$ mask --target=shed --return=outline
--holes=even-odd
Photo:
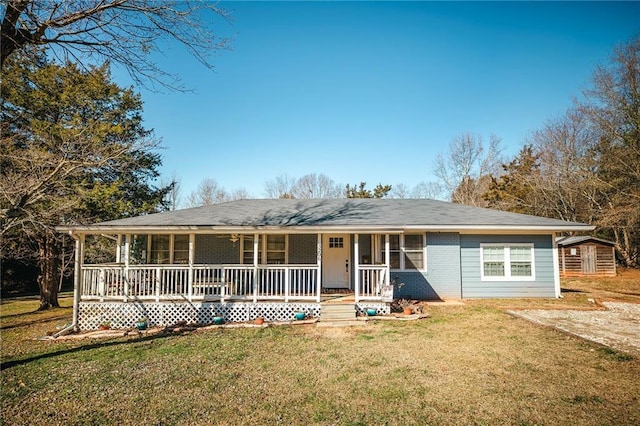
[[[616,276],[615,248],[615,243],[610,241],[590,236],[572,236],[570,237],[558,237],[557,242],[561,277],[592,276]]]

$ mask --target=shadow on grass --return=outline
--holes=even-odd
[[[58,320],[65,319],[71,320],[70,313],[65,313],[67,314],[57,316],[44,318],[30,321],[26,322],[18,322],[14,324],[4,326],[0,326],[0,330],[6,330],[20,327],[24,327],[36,324],[41,324]],[[3,317],[3,319],[13,317],[18,317],[24,315],[31,315],[40,311],[28,312],[30,313],[19,314]],[[60,308],[63,309],[72,309],[70,308]]]
[[[156,334],[144,336],[140,336],[135,338],[124,340],[118,340],[92,343],[87,345],[80,346],[52,352],[44,353],[21,359],[13,360],[0,363],[0,372],[17,366],[28,364],[32,362],[78,352],[114,346],[127,345],[134,343],[149,341],[189,333],[186,331],[179,332],[174,331],[172,332],[164,332]]]

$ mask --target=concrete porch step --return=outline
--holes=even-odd
[[[320,322],[341,321],[351,321],[356,319],[356,315],[355,304],[334,304],[330,305],[321,305]]]

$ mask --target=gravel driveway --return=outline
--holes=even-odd
[[[564,332],[611,347],[615,349],[640,355],[640,304],[613,302],[602,302],[608,310],[592,311],[560,310],[530,310],[506,311],[510,314],[540,324],[552,327]]]

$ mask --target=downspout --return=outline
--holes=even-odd
[[[78,317],[80,294],[80,286],[79,284],[81,272],[81,254],[84,237],[80,237],[69,231],[70,236],[75,240],[74,267],[74,289],[73,310],[72,323],[63,329],[52,335],[53,339],[67,334],[75,331],[79,331],[78,324]]]

